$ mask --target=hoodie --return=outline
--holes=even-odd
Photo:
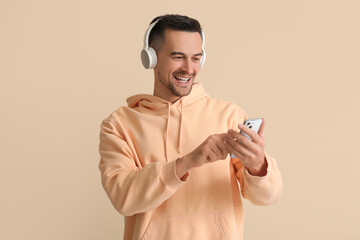
[[[127,99],[128,106],[120,107],[101,123],[101,127],[99,148],[101,159],[99,165],[103,186],[110,200],[117,211],[125,216],[124,240],[137,239],[207,239],[243,239],[243,208],[241,196],[258,205],[265,205],[274,203],[280,197],[282,186],[281,176],[274,159],[266,154],[268,165],[266,176],[258,177],[250,175],[245,168],[235,169],[230,158],[201,166],[190,170],[187,176],[181,179],[176,175],[175,164],[177,159],[191,152],[211,135],[226,132],[230,129],[238,130],[237,125],[244,122],[246,115],[236,104],[210,98],[200,83],[196,83],[188,96],[182,97],[174,103],[169,102],[156,96],[143,94],[133,96]]]

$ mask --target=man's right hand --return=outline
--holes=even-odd
[[[204,164],[226,159],[226,158],[229,153],[225,145],[226,141],[227,132],[222,134],[215,134],[210,136],[199,146],[195,150],[188,154],[176,160],[176,172],[177,176],[181,179],[191,168],[199,167]]]

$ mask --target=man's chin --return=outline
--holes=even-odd
[[[176,95],[180,97],[186,96],[190,94],[192,89],[193,84],[191,83],[188,85],[190,86],[177,88],[172,89],[172,92]]]

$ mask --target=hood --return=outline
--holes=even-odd
[[[203,87],[200,83],[194,83],[191,91],[189,95],[179,98],[176,102],[172,103],[159,97],[153,95],[147,94],[140,94],[132,96],[127,99],[128,107],[133,108],[139,108],[140,111],[144,113],[146,112],[154,114],[160,116],[165,116],[167,121],[166,128],[167,129],[163,129],[165,137],[164,141],[165,149],[165,155],[166,161],[169,161],[168,157],[169,133],[170,129],[169,126],[171,121],[180,121],[179,125],[179,129],[171,129],[171,131],[178,131],[177,135],[178,137],[177,141],[178,143],[177,150],[179,154],[181,154],[182,132],[182,126],[183,122],[184,114],[183,108],[193,104],[204,98],[209,96],[205,91]],[[171,119],[171,108],[180,108],[180,119]]]
[[[175,105],[181,102],[184,107],[192,104],[196,102],[204,97],[209,96],[205,91],[204,87],[199,83],[194,83],[191,91],[189,95],[179,98],[176,102],[172,103],[159,97],[153,95],[147,94],[140,94],[132,96],[128,98],[127,99],[128,107],[133,108],[134,108],[138,106],[142,106],[149,109],[158,110],[163,108],[169,104],[171,105],[175,104]]]

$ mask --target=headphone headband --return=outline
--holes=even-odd
[[[151,31],[161,18],[159,18],[154,22],[150,24],[145,33],[144,38],[144,46],[141,52],[141,59],[143,66],[147,69],[155,68],[155,67],[157,63],[157,56],[155,50],[151,47],[149,47],[149,38]],[[201,35],[202,41],[202,54],[203,54],[200,61],[200,67],[203,67],[206,57],[206,53],[204,49],[205,41],[205,36],[202,30],[200,34]]]
[[[160,18],[155,21],[156,22],[151,23],[145,33],[144,38],[144,49],[149,47],[148,44],[148,42],[151,31],[153,28],[161,18]]]

